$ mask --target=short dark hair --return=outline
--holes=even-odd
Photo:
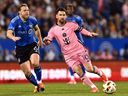
[[[65,8],[60,7],[60,9],[59,7],[56,11],[56,15],[59,11],[64,11],[67,15],[67,12]]]
[[[26,6],[28,7],[29,6],[25,3],[21,4],[18,6],[18,11],[22,10],[21,9],[21,7]]]
[[[67,11],[67,7],[71,7],[70,8],[72,7],[75,8],[75,6],[74,5],[69,3],[70,4],[66,4],[65,8]]]

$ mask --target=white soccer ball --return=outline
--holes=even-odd
[[[105,82],[103,85],[103,91],[108,94],[112,94],[112,93],[116,92],[116,84],[112,81],[108,80],[110,81]]]

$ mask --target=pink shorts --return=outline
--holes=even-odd
[[[70,68],[71,67],[73,70],[73,67],[81,64],[91,64],[91,61],[87,51],[85,51],[80,53],[79,53],[73,56],[66,60],[66,62]]]

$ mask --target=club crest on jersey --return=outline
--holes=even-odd
[[[29,29],[28,31],[28,35],[29,34],[33,33],[33,29]]]
[[[68,35],[66,33],[62,33],[62,36],[65,37]]]

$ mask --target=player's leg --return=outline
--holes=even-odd
[[[41,79],[42,74],[42,70],[40,65],[39,62],[39,55],[37,53],[33,53],[30,58],[31,65],[33,65],[35,74],[36,74],[37,78],[37,80],[39,83],[43,81],[41,80],[42,78]]]
[[[74,72],[71,67],[69,67],[70,77],[70,82],[69,80],[68,84],[76,84],[76,81],[74,76]],[[85,73],[85,69],[83,65],[82,64],[80,65],[84,73]]]
[[[86,84],[92,89],[94,90],[91,92],[97,92],[98,90],[97,86],[96,88],[95,86],[87,76],[86,76],[84,71],[86,70],[83,71],[80,64],[79,59],[79,55],[77,54],[65,60],[69,67],[71,67],[73,70],[75,72],[79,75],[82,81]],[[84,66],[83,65],[83,67],[84,67]]]
[[[77,66],[73,66],[73,70],[79,75],[84,84],[88,85],[91,89],[91,92],[98,92],[99,90],[98,89],[92,82],[86,75],[82,68],[81,69],[81,65],[75,65]]]
[[[68,84],[76,84],[76,81],[74,76],[74,72],[71,67],[69,67],[70,77],[70,82],[69,80]]]
[[[38,86],[38,83],[35,77],[31,72],[30,63],[31,63],[30,60],[30,56],[33,51],[33,46],[34,48],[35,44],[29,44],[31,45],[27,45],[23,47],[17,46],[16,47],[16,57],[20,65],[20,66],[26,77],[33,85]]]
[[[35,88],[34,92],[38,91],[41,90],[39,91],[44,91],[44,84],[42,82],[42,70],[40,65],[39,62],[40,59],[38,58],[40,58],[39,55],[40,54],[34,53],[32,55],[31,53],[30,60],[31,64],[33,65],[35,74],[36,74],[38,86],[35,86]]]
[[[37,86],[38,85],[36,80],[34,76],[31,72],[30,63],[31,62],[27,61],[25,62],[20,64],[20,67],[21,69],[24,73],[28,81],[32,83],[33,85]]]
[[[86,71],[86,70],[84,66],[82,65],[84,64],[80,64],[81,68],[85,75]],[[83,81],[83,86],[85,84]]]
[[[102,78],[105,83],[108,79],[105,75],[100,69],[95,66],[92,66],[92,65],[91,61],[87,52],[83,53],[80,55],[80,60],[88,72],[94,73],[98,75]]]

